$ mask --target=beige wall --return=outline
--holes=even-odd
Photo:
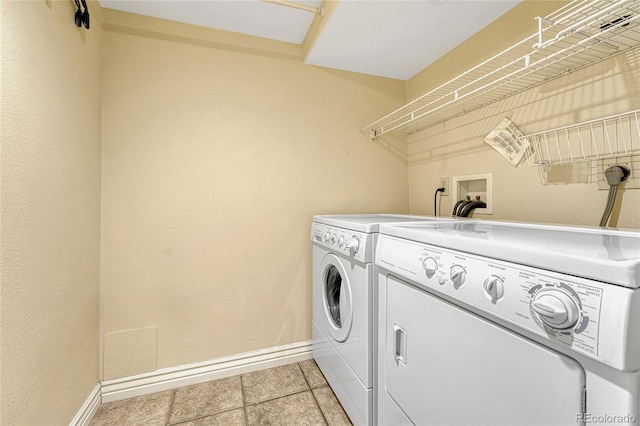
[[[526,133],[640,107],[640,54],[637,50],[409,137],[409,168],[358,133],[359,127],[453,76],[478,60],[516,41],[534,31],[510,14],[406,83],[303,65],[301,47],[231,35],[204,29],[110,12],[105,33],[97,23],[98,6],[92,5],[92,30],[80,30],[73,25],[73,1],[1,2],[2,46],[2,165],[1,424],[63,424],[71,420],[98,381],[310,339],[311,306],[310,224],[313,214],[361,212],[432,213],[432,197],[440,176],[494,173],[494,218],[577,224],[597,224],[607,195],[594,184],[573,179],[542,182],[537,168],[511,166],[481,140],[505,116],[509,116]],[[640,190],[626,189],[612,218],[621,227],[640,228]],[[510,13],[528,17],[557,9],[558,2],[527,1]],[[443,196],[443,213],[450,212],[453,200]],[[47,396],[33,409],[33,397],[45,392]]]
[[[509,117],[524,134],[533,133],[640,108],[640,48],[555,80],[492,105],[430,128],[410,136],[408,140],[410,203],[410,211],[415,214],[433,213],[433,195],[441,177],[463,176],[489,172],[493,174],[494,215],[475,215],[484,219],[498,219],[586,225],[598,225],[606,203],[607,191],[598,189],[597,180],[603,177],[584,170],[584,164],[543,170],[525,165],[514,167],[483,141],[484,137],[499,124],[504,117]],[[464,71],[469,58],[474,58],[476,62],[509,47],[535,31],[534,16],[543,16],[558,7],[558,2],[529,1],[520,5],[410,80],[407,84],[407,98],[411,100]],[[611,217],[610,226],[640,229],[640,189],[627,188],[618,192],[618,200]],[[449,216],[456,201],[452,196],[443,196],[441,213]],[[640,170],[632,170],[632,175],[639,176]]]
[[[105,379],[311,339],[311,260],[310,227],[313,214],[357,212],[408,212],[407,167],[357,131],[368,119],[404,102],[404,82],[306,66],[300,60],[244,53],[241,49],[223,48],[200,29],[163,23],[162,32],[140,30],[135,17],[121,14],[105,33],[103,65],[102,296],[103,375]],[[122,27],[130,22],[136,29]]]
[[[1,237],[2,241],[1,260],[1,382],[2,394],[0,423],[4,425],[69,424],[98,382],[100,150],[100,29],[97,23],[97,6],[90,2],[94,27],[89,31],[77,28],[73,21],[73,1],[1,1],[2,78],[1,93]]]

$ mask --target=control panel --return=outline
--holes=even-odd
[[[514,325],[514,329],[524,328],[534,333],[557,341],[591,357],[603,359],[608,363],[625,364],[626,329],[615,318],[624,318],[625,313],[619,312],[620,306],[631,305],[631,291],[616,286],[559,273],[451,250],[387,236],[380,235],[376,255],[376,265],[389,271],[395,276],[406,279],[415,285],[446,296],[452,301],[460,301],[487,317],[496,316]],[[607,342],[605,355],[601,354],[601,340]],[[607,291],[610,295],[605,309],[603,302]],[[608,315],[602,315],[607,308]],[[611,345],[612,341],[620,344]]]
[[[364,263],[369,263],[373,262],[373,235],[328,225],[313,223],[312,227],[311,238],[313,242],[327,248],[336,253],[342,254],[349,257]]]

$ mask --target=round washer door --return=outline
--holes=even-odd
[[[352,326],[353,312],[351,284],[347,273],[339,258],[333,254],[329,254],[322,260],[322,301],[323,309],[328,327],[327,330],[334,340],[340,342],[344,342],[348,337]]]

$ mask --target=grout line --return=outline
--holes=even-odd
[[[324,421],[327,425],[329,424],[328,420],[313,391],[313,389],[304,371],[299,362],[298,361],[298,366],[302,372],[304,378],[310,390],[312,397],[322,416]]]
[[[242,395],[242,407],[244,414],[244,424],[247,425],[248,423],[248,417],[246,408],[247,408],[246,398],[245,397],[244,382],[243,380],[244,374],[240,374],[241,393]]]
[[[270,398],[251,403],[247,403],[244,405],[255,405],[260,404],[264,402],[272,401],[278,399],[292,395],[296,395],[300,393],[306,392],[311,390],[311,389],[305,376],[303,371],[300,367],[297,362],[287,364],[277,367],[272,368],[277,368],[296,364],[296,365],[301,373],[304,380],[308,387],[307,389],[303,389],[301,390],[283,394],[281,395],[274,396]],[[246,374],[251,374],[250,372]]]
[[[325,384],[314,388],[317,390],[325,388],[328,388],[338,404],[340,408],[349,421],[350,423],[351,420],[346,413],[342,404],[337,398],[331,387],[325,377],[324,374],[317,365],[314,359],[314,363],[317,369],[325,380]],[[322,407],[317,399],[315,393],[312,391],[315,389],[311,389],[312,394],[328,426],[330,424],[323,411]],[[304,376],[304,369],[303,374]],[[306,380],[306,375],[305,378]]]
[[[321,414],[324,420],[326,425],[329,425],[329,422],[322,408],[322,407],[316,397],[316,396],[312,389],[311,392],[313,399]],[[318,388],[317,388],[315,389],[320,389]]]
[[[261,401],[255,403],[247,404],[250,406],[259,405],[268,402],[270,402],[292,396],[300,394],[307,392],[311,392],[312,394],[311,390],[307,389],[279,396]]]
[[[288,397],[289,396],[297,395],[305,392],[309,392],[312,390],[308,389],[304,389],[304,390],[294,392],[282,395],[276,396],[272,398],[263,400],[253,403],[247,404],[247,406],[250,406],[262,404],[262,403],[269,402]]]
[[[304,374],[304,369],[301,367],[299,362],[295,364],[297,365],[297,366],[301,372],[304,379],[310,391],[311,390],[312,390],[311,384],[309,382],[308,377],[307,379],[305,372]]]
[[[298,367],[302,373],[302,377],[304,377],[304,381],[307,382],[307,387],[308,385],[310,390],[311,388],[311,383],[309,383],[309,379],[308,379],[306,374],[304,374],[304,367],[303,369],[299,362],[297,362]]]
[[[167,426],[179,426],[179,425],[191,422],[209,417],[217,416],[218,415],[240,409],[241,407],[236,407],[214,413],[212,414],[207,414],[192,418],[188,419],[180,420],[179,422],[167,424]],[[246,425],[246,420],[245,423]]]
[[[170,404],[169,405],[169,409],[166,416],[165,425],[169,425],[171,416],[173,410],[173,406],[175,402],[176,394],[176,389],[173,389],[172,391],[172,395]]]
[[[242,382],[241,377],[239,377],[241,386],[241,393],[243,397],[243,401],[242,406],[237,406],[222,410],[211,413],[207,413],[191,418],[185,419],[181,419],[175,422],[169,423],[170,415],[165,424],[167,426],[176,426],[197,420],[229,412],[243,408],[244,411],[244,393],[242,389]],[[186,387],[203,385],[208,384],[217,380],[225,380],[223,379],[210,380],[211,381],[193,385],[186,386]],[[174,395],[172,403],[171,412],[173,409],[173,405],[175,402],[175,396],[180,388],[174,389]],[[235,376],[231,376],[230,378],[237,377]],[[246,418],[246,411],[245,416]],[[246,425],[246,419],[245,422]]]

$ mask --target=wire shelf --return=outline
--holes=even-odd
[[[527,161],[534,166],[551,166],[600,159],[626,156],[640,153],[640,110],[636,110],[596,120],[589,121],[533,134],[525,135],[519,138],[528,140],[531,150]]]
[[[413,133],[473,110],[480,108],[568,73],[611,57],[640,45],[640,0],[576,0],[544,18],[537,18],[539,27],[536,33],[376,121],[362,128],[361,132],[372,140],[391,132]]]

